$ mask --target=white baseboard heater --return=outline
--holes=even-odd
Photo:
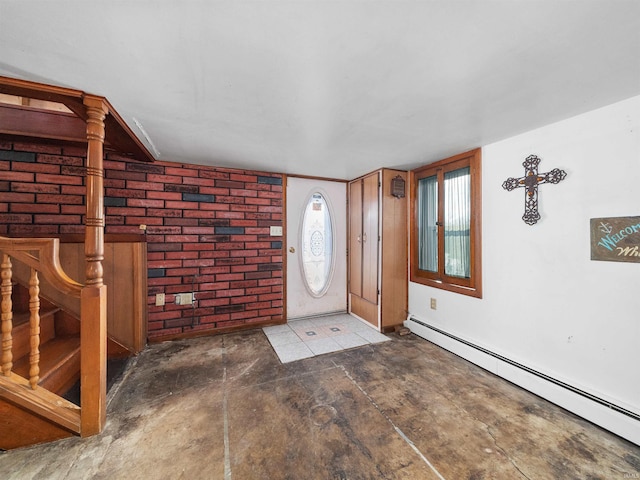
[[[421,321],[411,314],[403,324],[415,334],[495,374],[612,432],[640,446],[640,414],[585,391],[513,360]]]

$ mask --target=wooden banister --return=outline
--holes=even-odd
[[[12,337],[12,327],[13,316],[11,294],[12,296],[12,266],[10,258],[8,254],[4,254],[1,266],[1,277],[2,281],[1,286],[1,322],[2,344],[1,366],[2,372],[4,376],[10,376],[13,365],[12,360],[13,360],[12,349],[13,342]]]
[[[39,272],[53,286],[72,296],[81,297],[86,288],[68,277],[60,265],[58,254],[58,240],[54,238],[34,239],[9,238],[0,236],[0,253],[2,260],[0,265],[1,283],[1,318],[2,346],[0,386],[0,397],[8,399],[12,403],[26,409],[36,415],[55,422],[63,428],[76,433],[81,433],[82,408],[78,408],[57,395],[39,386],[40,376],[40,306],[40,283]],[[12,259],[18,264],[23,263],[31,270],[28,279],[29,341],[28,371],[24,371],[25,378],[13,372],[13,306],[12,302],[14,265]],[[29,394],[24,387],[28,387],[34,394]]]

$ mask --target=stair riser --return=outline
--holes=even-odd
[[[12,328],[12,351],[14,362],[18,359],[30,353],[30,325],[28,320]],[[55,312],[42,312],[40,320],[40,345],[44,344],[55,337]]]

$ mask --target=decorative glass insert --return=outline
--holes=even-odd
[[[304,210],[300,236],[301,242],[301,263],[306,286],[309,292],[316,297],[323,296],[328,288],[333,270],[334,255],[333,242],[333,221],[328,204],[324,196],[319,192],[315,192],[310,197]]]

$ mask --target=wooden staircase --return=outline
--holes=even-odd
[[[80,380],[80,327],[79,320],[46,300],[41,298],[40,313],[39,377],[37,384],[39,388],[34,390],[29,388],[29,382],[25,380],[18,381],[18,385],[0,399],[0,448],[5,450],[67,437],[80,434],[80,407],[61,397]],[[31,374],[31,334],[28,289],[18,284],[14,284],[12,299],[14,307],[12,336],[13,344],[13,379],[29,379]],[[33,408],[40,412],[34,416]]]

